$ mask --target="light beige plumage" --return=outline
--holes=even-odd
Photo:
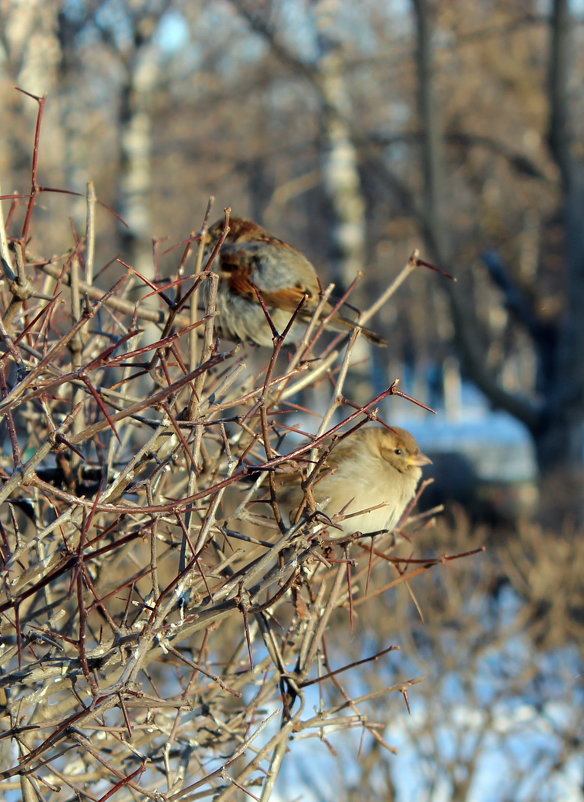
[[[407,506],[414,496],[422,474],[422,466],[432,462],[421,450],[413,435],[400,427],[384,427],[372,426],[361,428],[346,438],[333,449],[324,466],[326,473],[313,487],[313,495],[318,507],[322,504],[328,516],[332,517],[342,513],[338,521],[343,533],[348,534],[358,531],[366,533],[382,530],[393,530],[399,522]],[[278,480],[282,504],[292,516],[302,502],[304,495],[298,474],[283,474]],[[329,533],[334,536],[334,529]]]

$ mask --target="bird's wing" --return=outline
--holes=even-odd
[[[257,287],[252,280],[252,256],[244,249],[224,249],[219,255],[219,265],[221,273],[233,292],[255,303],[259,303],[257,295],[258,290],[266,306],[290,311],[294,311],[306,296],[311,296],[312,292],[308,288],[301,286],[286,287],[268,291]]]
[[[260,291],[265,305],[288,311],[294,311],[307,296],[310,297],[311,293],[306,289],[302,287],[291,287],[269,292],[264,290]]]

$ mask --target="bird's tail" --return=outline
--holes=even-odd
[[[329,327],[341,331],[350,331],[357,329],[369,341],[378,346],[384,347],[388,345],[387,340],[373,330],[356,323],[346,318],[336,314],[328,323]]]

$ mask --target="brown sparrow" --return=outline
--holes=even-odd
[[[233,216],[229,222],[230,230],[217,256],[218,270],[221,278],[218,286],[217,309],[223,333],[229,337],[243,341],[251,341],[262,346],[271,346],[274,338],[258,297],[259,292],[278,332],[282,332],[302,300],[305,301],[287,338],[290,343],[300,339],[320,300],[321,286],[313,266],[304,255],[285,242],[272,236],[263,228],[254,222]],[[336,331],[351,331],[357,327],[371,343],[386,344],[378,334],[351,321],[337,313],[327,322],[327,328]],[[224,223],[222,219],[211,226],[206,236],[208,255],[224,231]],[[333,307],[327,303],[322,312],[325,317]]]
[[[344,517],[338,524],[346,535],[359,531],[363,533],[395,529],[414,494],[422,474],[421,467],[432,462],[421,450],[416,440],[407,430],[397,427],[362,427],[334,447],[324,465],[325,475],[312,486],[313,497],[318,506],[326,503],[325,512],[330,517],[341,512]],[[276,478],[276,487],[282,488],[282,506],[288,509],[292,517],[303,500],[304,492],[300,486],[299,474],[283,474]]]

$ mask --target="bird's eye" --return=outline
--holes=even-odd
[[[400,448],[398,448],[394,450],[394,453],[399,456],[402,456],[403,454],[403,450]]]

